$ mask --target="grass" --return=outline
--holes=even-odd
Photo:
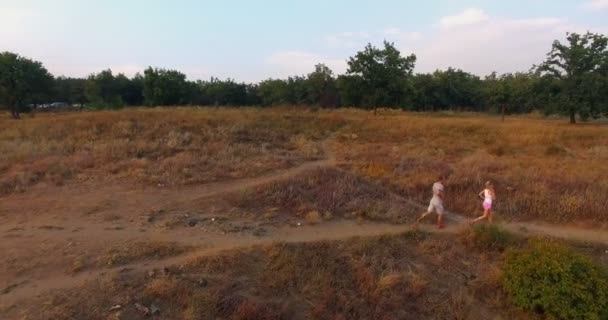
[[[109,308],[117,303],[123,305],[122,316],[128,318],[139,317],[132,304],[136,302],[146,306],[154,304],[160,308],[162,318],[199,319],[417,319],[455,318],[482,319],[500,316],[527,319],[526,315],[507,305],[491,305],[479,299],[486,296],[477,290],[487,290],[487,283],[473,285],[470,278],[491,279],[484,274],[498,264],[496,260],[484,258],[484,253],[469,252],[465,246],[448,236],[438,237],[412,231],[405,234],[339,241],[296,244],[279,243],[248,249],[227,251],[216,255],[196,258],[172,270],[169,274],[119,274],[108,282],[100,280],[83,288],[53,294],[53,303],[30,309],[27,315],[36,318],[38,312],[54,319],[73,318],[102,319],[107,316]],[[486,305],[482,309],[473,303]],[[465,292],[461,289],[470,286]]]
[[[341,126],[343,122],[338,115],[329,115],[323,118],[300,112],[291,112],[284,110],[261,111],[254,109],[209,109],[176,108],[172,109],[143,109],[63,114],[47,114],[20,121],[0,120],[0,195],[27,190],[31,186],[41,183],[61,185],[67,182],[94,181],[100,183],[117,180],[152,185],[175,186],[254,176],[273,170],[289,167],[302,161],[323,157],[323,151],[319,143],[329,132]]]
[[[171,187],[261,175],[266,172],[289,167],[303,161],[326,157],[323,140],[334,137],[331,150],[343,168],[361,176],[373,179],[397,192],[422,204],[428,201],[430,186],[438,174],[447,172],[447,209],[472,216],[480,213],[481,207],[476,196],[486,180],[493,180],[497,190],[496,213],[514,219],[534,219],[555,222],[569,222],[580,220],[608,223],[607,205],[608,175],[605,164],[608,159],[608,127],[600,124],[567,125],[561,122],[532,117],[512,117],[503,123],[497,118],[474,114],[431,116],[421,113],[385,112],[376,117],[367,112],[356,110],[319,111],[315,112],[282,108],[265,109],[158,108],[59,114],[46,114],[20,121],[0,119],[0,195],[27,190],[36,184],[61,185],[68,183],[111,183],[119,182]],[[323,208],[308,208],[323,213]]]
[[[430,186],[439,174],[448,174],[446,193],[446,203],[447,209],[471,216],[481,214],[481,204],[477,196],[485,181],[492,180],[497,190],[496,214],[522,220],[532,219],[556,222],[569,222],[579,220],[608,223],[607,200],[602,195],[608,193],[608,172],[605,167],[608,156],[603,146],[608,145],[608,127],[601,125],[568,125],[553,121],[518,117],[509,119],[504,123],[494,118],[476,115],[469,115],[462,117],[429,117],[424,114],[395,113],[389,116],[357,119],[339,135],[336,153],[343,165],[358,174],[379,180],[402,194],[421,203],[427,203],[430,195]]]
[[[166,257],[178,255],[192,249],[192,248],[169,242],[143,242],[132,242],[124,243],[121,247],[114,246],[98,257],[97,262],[98,266],[114,266],[123,265],[146,259],[158,259]]]
[[[414,216],[422,210],[409,204],[403,199],[391,193],[387,187],[357,176],[351,173],[329,168],[323,168],[304,173],[288,180],[280,181],[259,187],[249,192],[233,194],[226,197],[231,205],[245,211],[266,213],[272,210],[278,212],[273,218],[302,218],[310,224],[316,224],[323,218],[329,220],[335,217],[350,219],[357,218],[397,223],[412,222]]]

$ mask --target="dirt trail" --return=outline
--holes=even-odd
[[[153,188],[135,190],[124,187],[110,187],[86,189],[74,188],[64,188],[53,194],[35,193],[11,196],[3,199],[3,220],[7,220],[4,228],[23,228],[25,221],[30,226],[41,222],[37,217],[50,211],[62,214],[51,218],[62,220],[68,228],[61,230],[30,230],[29,236],[44,242],[46,237],[67,238],[80,237],[69,229],[84,226],[83,235],[100,242],[118,239],[161,239],[179,244],[198,246],[196,250],[183,255],[163,259],[143,261],[117,267],[101,268],[82,272],[73,276],[54,274],[36,279],[32,277],[14,280],[4,293],[0,292],[0,307],[9,306],[23,299],[41,294],[50,290],[72,288],[104,275],[126,271],[135,272],[182,264],[196,257],[214,254],[221,251],[277,242],[311,242],[323,240],[340,240],[358,236],[371,236],[400,233],[411,230],[412,226],[375,223],[358,224],[352,221],[327,222],[316,226],[275,228],[263,238],[245,234],[209,235],[188,235],[180,230],[140,233],[137,226],[129,225],[120,230],[108,230],[109,223],[88,220],[75,223],[70,221],[70,214],[82,218],[83,211],[95,209],[95,213],[116,211],[125,212],[158,205],[168,209],[172,206],[187,203],[195,203],[215,196],[290,178],[316,168],[335,166],[336,162],[329,151],[330,159],[308,162],[294,168],[255,178],[250,178],[168,190]],[[505,222],[500,225],[513,232],[529,235],[544,235],[571,240],[608,245],[608,231],[585,229],[566,226]],[[438,232],[457,233],[468,227],[468,217],[450,212],[448,228]],[[421,226],[422,230],[430,232],[439,231],[429,226]],[[406,199],[412,206],[427,208],[423,205]],[[35,201],[35,207],[28,206]]]
[[[180,187],[168,189],[156,187],[136,188],[120,185],[100,186],[68,186],[56,188],[50,193],[48,189],[36,190],[22,194],[13,194],[2,198],[2,207],[0,211],[0,218],[6,219],[20,215],[20,220],[30,222],[40,216],[46,215],[50,211],[60,211],[64,219],[75,215],[80,217],[84,214],[97,214],[112,210],[129,211],[140,209],[146,207],[162,206],[168,208],[174,205],[189,203],[222,194],[250,188],[271,182],[287,179],[313,169],[321,167],[328,167],[334,163],[331,159],[306,162],[293,168],[257,177],[211,183],[195,186]]]
[[[362,223],[348,220],[344,221],[328,222],[314,226],[292,227],[286,226],[276,229],[267,237],[257,237],[250,235],[237,235],[231,234],[205,237],[199,239],[199,244],[203,242],[209,244],[208,247],[191,251],[185,254],[162,259],[141,261],[114,267],[96,269],[82,272],[75,275],[57,275],[40,279],[17,279],[13,280],[13,286],[9,292],[0,296],[0,307],[10,306],[22,299],[35,296],[52,290],[73,288],[102,276],[119,272],[142,272],[171,266],[184,264],[196,258],[215,254],[227,250],[245,248],[257,245],[266,245],[278,242],[301,243],[329,240],[342,240],[357,237],[365,237],[397,234],[412,230],[414,227],[410,225],[396,225],[381,223]],[[420,226],[419,229],[426,232],[443,232],[456,233],[462,231],[462,226],[454,225],[440,231],[430,226]],[[195,243],[192,238],[180,237],[176,231],[174,236],[178,244],[190,245]]]

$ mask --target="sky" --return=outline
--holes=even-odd
[[[364,1],[360,0],[227,0],[221,1],[191,0],[0,0],[0,51],[11,51],[42,62],[53,75],[84,77],[108,68],[131,76],[149,66],[176,69],[185,73],[190,80],[207,79],[212,76],[250,82],[310,73],[316,63],[324,63],[339,75],[347,70],[347,59],[369,43],[381,47],[383,39],[394,43],[404,55],[414,53],[417,57],[415,72],[427,72],[454,67],[483,76],[495,71],[499,73],[526,71],[543,60],[554,39],[564,39],[567,32],[591,32],[608,34],[608,0],[427,0],[423,1],[391,0]]]

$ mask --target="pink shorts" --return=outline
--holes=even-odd
[[[485,211],[486,210],[491,210],[492,208],[492,202],[484,201],[482,204],[482,205]]]

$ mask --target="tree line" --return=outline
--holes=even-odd
[[[559,114],[569,116],[571,121],[608,116],[608,38],[603,34],[587,34],[568,33],[566,42],[554,41],[544,61],[525,72],[501,74],[493,73],[483,78],[459,69],[438,70],[432,73],[413,73],[417,57],[413,54],[404,57],[393,43],[385,41],[381,48],[369,45],[348,59],[347,73],[337,76],[325,64],[318,64],[308,75],[266,80],[256,83],[244,83],[230,79],[222,80],[215,78],[205,81],[190,81],[180,71],[150,67],[130,78],[121,73],[115,74],[108,69],[84,78],[53,77],[41,63],[9,52],[0,53],[0,105],[7,107],[14,118],[19,118],[20,113],[45,102],[56,101],[93,108],[119,108],[127,106],[166,106],[189,105],[214,106],[258,106],[291,105],[330,107],[350,107],[374,109],[381,107],[420,111],[455,110],[500,112],[504,114],[523,113],[537,110],[547,114]]]

